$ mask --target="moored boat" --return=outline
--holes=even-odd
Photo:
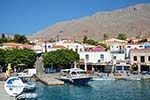
[[[60,79],[67,82],[75,84],[87,84],[92,77],[88,74],[85,73],[87,72],[83,70],[78,68],[73,68],[69,69],[65,69],[61,70],[61,74]]]

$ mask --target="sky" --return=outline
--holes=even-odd
[[[150,3],[150,0],[0,0],[0,33],[15,34],[27,34],[29,35],[37,32],[47,27],[57,23],[60,22],[69,20],[76,19],[87,16],[89,16],[97,12],[106,11],[112,11],[118,9],[127,7],[133,5],[141,3]]]

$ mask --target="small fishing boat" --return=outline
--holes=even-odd
[[[61,70],[61,74],[60,79],[67,82],[74,84],[87,84],[92,77],[88,74],[85,73],[87,72],[83,70],[78,68],[73,68],[69,69],[65,69]]]

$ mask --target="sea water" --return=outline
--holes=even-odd
[[[86,85],[77,85],[67,84],[60,86],[47,86],[39,82],[38,81],[36,91],[39,97],[38,96],[38,100],[150,100],[150,80],[134,81],[128,81],[122,80],[112,81],[108,80],[110,81],[92,81],[90,82]]]

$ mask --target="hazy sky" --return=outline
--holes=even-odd
[[[31,34],[41,30],[42,29],[61,21],[64,21],[74,19],[78,19],[78,18],[91,15],[99,11],[111,11],[117,9],[122,8],[141,3],[150,3],[150,0],[0,0],[0,33],[6,33],[13,34],[17,33],[22,34]]]

